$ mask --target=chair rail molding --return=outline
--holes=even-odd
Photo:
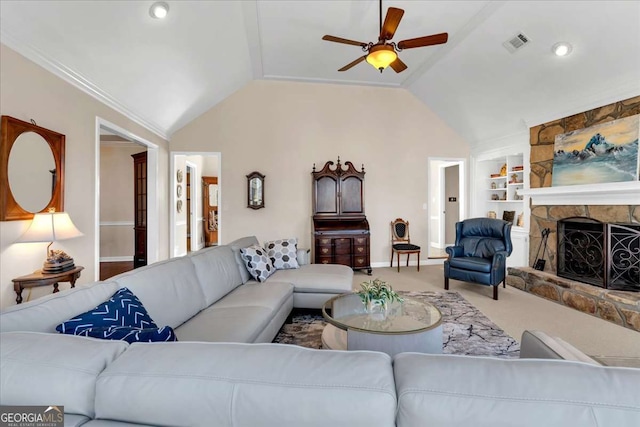
[[[552,187],[548,187],[522,190],[521,194],[531,197],[531,201],[532,205],[631,205],[640,204],[640,181],[608,183]]]

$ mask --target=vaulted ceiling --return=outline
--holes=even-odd
[[[128,115],[165,138],[254,79],[270,79],[407,88],[471,143],[519,132],[529,126],[609,102],[640,94],[640,1],[447,1],[383,0],[383,15],[390,6],[406,10],[393,41],[444,32],[449,32],[448,44],[401,51],[399,55],[409,68],[398,75],[390,68],[381,73],[364,62],[345,72],[336,71],[363,54],[361,47],[322,41],[325,33],[363,42],[377,41],[379,26],[379,4],[377,0],[321,0],[167,1],[170,7],[166,20],[151,19],[148,11],[152,1],[1,1],[0,6],[0,41]],[[531,42],[512,54],[502,44],[521,31]],[[550,48],[558,41],[569,41],[574,51],[567,57],[555,57]]]

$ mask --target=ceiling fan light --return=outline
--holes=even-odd
[[[391,46],[387,45],[377,45],[379,46],[374,46],[370,49],[370,53],[366,56],[366,61],[370,64],[375,68],[381,70],[381,71],[389,66],[393,62],[397,59],[397,55]]]

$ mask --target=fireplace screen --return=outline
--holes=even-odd
[[[608,224],[608,245],[609,263],[608,280],[607,287],[611,289],[634,291],[640,291],[640,224]]]
[[[569,218],[558,222],[557,272],[558,276],[580,281],[605,288],[605,225],[601,222],[586,218]]]
[[[640,291],[640,224],[606,224],[592,219],[579,217],[565,219],[558,222],[557,271],[558,276],[591,284],[605,288],[630,291]]]

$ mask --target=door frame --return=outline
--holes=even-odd
[[[217,156],[218,167],[218,198],[219,206],[222,206],[222,154],[221,152],[185,151],[170,151],[169,156],[169,168],[170,172],[169,187],[175,189],[177,184],[176,173],[176,156]],[[175,254],[175,249],[176,235],[175,231],[176,225],[176,214],[175,210],[176,202],[176,191],[170,191],[169,227],[169,258],[180,256]],[[218,216],[218,242],[221,242],[223,214],[221,209],[219,209]],[[200,191],[201,185],[197,182],[197,191]],[[194,209],[193,212],[199,212]],[[194,183],[192,181],[192,189]],[[192,221],[192,228],[194,223]],[[193,204],[193,196],[192,201]]]
[[[435,242],[437,247],[442,249],[446,246],[445,237],[445,220],[443,210],[445,203],[445,193],[444,170],[446,167],[459,165],[459,216],[460,220],[466,219],[467,205],[467,187],[466,182],[468,158],[444,157],[428,157],[428,171],[427,176],[429,180],[428,186],[427,205],[428,235],[428,244],[430,248],[433,242],[431,236],[432,231],[431,220],[432,216],[438,217],[438,240]],[[431,200],[436,196],[440,203],[440,208],[437,213],[433,211]],[[437,172],[439,177],[437,185],[430,180],[433,168],[437,168]]]
[[[94,228],[95,237],[94,246],[94,280],[98,281],[100,277],[100,156],[101,139],[101,128],[144,147],[147,149],[147,263],[151,264],[159,260],[159,208],[158,185],[158,145],[151,142],[119,126],[96,115],[95,128],[95,162],[94,167],[95,171]]]

